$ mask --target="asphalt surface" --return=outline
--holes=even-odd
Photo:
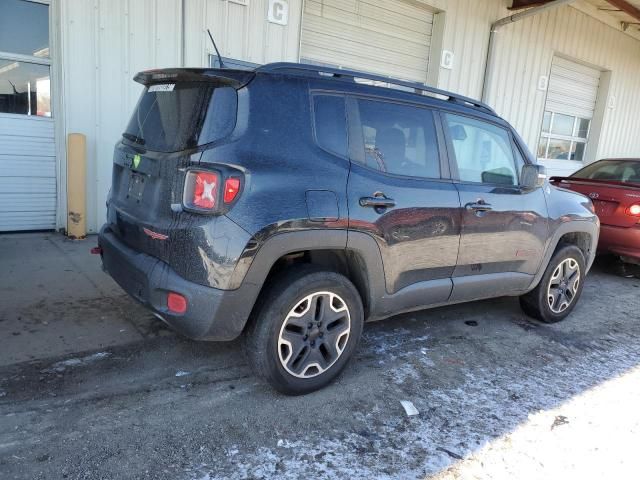
[[[336,383],[317,393],[293,398],[279,395],[251,375],[239,343],[197,343],[178,337],[116,290],[108,290],[109,298],[96,306],[96,298],[65,298],[73,308],[43,304],[39,309],[84,324],[113,316],[136,332],[127,343],[43,357],[0,366],[0,479],[77,479],[350,478],[605,478],[636,478],[640,465],[636,451],[640,430],[640,279],[617,276],[600,265],[588,277],[581,301],[571,317],[557,325],[542,325],[522,315],[516,299],[507,298],[407,314],[366,326],[358,354]],[[411,401],[420,414],[408,417],[399,401]],[[36,322],[26,309],[19,314],[25,322]],[[3,331],[3,346],[14,340]]]

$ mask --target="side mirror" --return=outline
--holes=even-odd
[[[546,169],[544,166],[536,164],[525,164],[522,169],[521,180],[521,184],[526,187],[531,188],[536,188],[541,187],[544,185],[547,178]]]

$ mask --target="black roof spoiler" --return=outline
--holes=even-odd
[[[137,82],[147,86],[154,84],[164,83],[187,82],[203,82],[210,81],[225,85],[231,86],[237,89],[242,87],[249,83],[255,75],[253,71],[226,69],[188,68],[170,68],[168,69],[158,69],[143,71],[136,74],[133,79]]]
[[[482,102],[471,98],[416,82],[406,81],[364,72],[322,66],[284,62],[280,62],[263,65],[253,70],[258,73],[278,73],[294,75],[309,76],[314,74],[319,76],[330,77],[340,80],[354,81],[357,79],[361,79],[390,84],[411,89],[420,94],[441,97],[449,101],[478,108],[492,115],[497,115],[494,109]]]

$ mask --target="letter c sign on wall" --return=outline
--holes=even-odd
[[[288,25],[288,20],[289,6],[287,0],[269,0],[268,7],[268,20],[269,22],[281,25]]]

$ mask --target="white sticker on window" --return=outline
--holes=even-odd
[[[148,92],[170,92],[174,90],[175,84],[157,84],[149,87]]]

